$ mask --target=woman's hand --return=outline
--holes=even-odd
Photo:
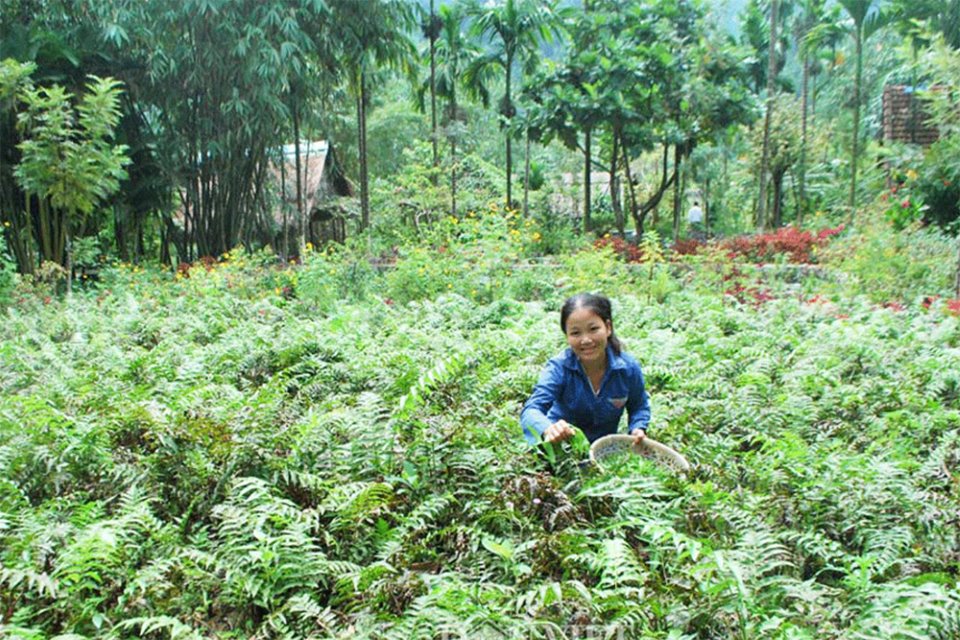
[[[630,434],[634,437],[633,446],[635,447],[640,446],[641,442],[646,438],[646,430],[638,428]]]
[[[561,419],[551,425],[544,431],[543,436],[544,441],[551,443],[554,443],[566,440],[570,438],[574,435],[573,429],[566,421]]]

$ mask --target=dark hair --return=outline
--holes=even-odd
[[[613,325],[611,303],[605,296],[587,293],[581,293],[570,297],[566,300],[561,310],[561,328],[566,334],[566,323],[571,313],[579,308],[585,308],[593,312],[605,322],[610,324],[611,334],[608,340],[614,354],[620,355],[623,349],[623,345],[613,332]]]

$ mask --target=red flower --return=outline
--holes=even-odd
[[[955,299],[951,299],[946,302],[946,306],[948,313],[960,316],[960,298]]]

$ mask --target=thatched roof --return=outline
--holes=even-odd
[[[300,172],[304,206],[304,210],[311,213],[320,208],[325,201],[337,196],[352,196],[352,189],[336,159],[334,153],[328,141],[300,141]],[[292,143],[282,146],[283,166],[270,166],[270,172],[278,185],[283,184],[283,199],[296,207],[297,193],[297,147]]]
[[[927,146],[938,140],[939,133],[936,127],[928,124],[929,113],[926,108],[925,101],[918,93],[918,88],[907,85],[885,85],[882,99],[883,111],[883,140],[917,144]]]

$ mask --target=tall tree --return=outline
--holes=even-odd
[[[850,221],[854,220],[856,212],[856,197],[859,145],[860,114],[862,86],[862,69],[863,43],[881,24],[877,16],[877,0],[838,0],[840,4],[853,21],[852,35],[854,40],[855,52],[855,65],[851,154],[851,174],[849,198],[848,203],[850,210]]]
[[[808,116],[810,109],[810,84],[812,61],[818,42],[810,37],[816,30],[827,22],[826,0],[800,0],[799,6],[800,10],[794,22],[795,41],[801,60],[802,71],[801,82],[801,141],[797,172],[798,186],[798,197],[797,218],[798,224],[802,224],[804,211],[806,206],[806,165],[808,134],[807,136]]]
[[[487,73],[478,73],[468,77],[465,72],[482,54],[479,44],[468,35],[464,27],[466,16],[465,7],[461,2],[441,6],[437,12],[438,28],[434,59],[433,80],[420,86],[417,96],[421,111],[425,109],[425,94],[432,89],[446,104],[442,112],[442,122],[445,136],[449,144],[449,158],[451,197],[451,214],[457,216],[457,148],[464,117],[461,102],[461,88],[468,95],[479,100],[486,106],[489,102],[488,84],[491,79]]]
[[[77,98],[56,84],[46,88],[22,87],[19,98],[25,103],[25,108],[18,116],[18,124],[25,137],[19,145],[22,155],[20,162],[14,169],[15,176],[26,193],[39,201],[41,227],[41,246],[44,258],[65,265],[68,276],[68,293],[72,280],[72,235],[74,228],[102,202],[119,189],[120,181],[125,175],[124,166],[129,163],[124,146],[114,144],[112,138],[121,118],[118,83],[114,80],[92,77],[83,95]]]
[[[367,118],[371,95],[370,79],[377,69],[383,67],[399,68],[408,64],[414,57],[413,45],[408,34],[414,23],[414,16],[411,5],[404,0],[368,0],[360,3],[355,0],[332,0],[327,4],[331,6],[342,58],[348,67],[349,86],[356,102],[361,212],[361,229],[367,229],[370,223],[368,162],[367,151]]]
[[[421,16],[421,25],[422,31],[428,42],[429,76],[431,127],[431,139],[433,158],[433,166],[435,170],[439,167],[440,160],[439,155],[439,138],[437,104],[437,73],[436,66],[437,42],[442,26],[441,18],[437,14],[435,7],[435,0],[429,0],[429,10]],[[432,179],[436,180],[435,174]]]
[[[753,101],[748,88],[742,54],[706,35],[699,9],[691,3],[672,0],[657,0],[625,6],[615,0],[597,0],[571,30],[575,40],[562,64],[536,79],[527,90],[537,102],[537,129],[544,137],[557,136],[570,148],[584,150],[579,140],[588,127],[595,132],[602,130],[611,143],[612,165],[625,173],[629,206],[639,236],[643,233],[646,215],[656,207],[670,187],[676,185],[682,161],[699,142],[717,134],[732,124],[753,119]],[[659,148],[662,159],[661,168],[645,200],[640,202],[630,161],[644,152]],[[672,168],[668,158],[674,157]]]
[[[767,75],[765,120],[764,121],[761,163],[759,175],[759,192],[757,212],[757,224],[761,229],[767,225],[766,209],[767,201],[768,169],[770,153],[770,131],[776,100],[776,35],[779,0],[771,0],[769,32],[769,67]]]
[[[473,31],[478,37],[485,38],[489,44],[489,49],[471,68],[469,75],[473,77],[492,65],[501,68],[504,74],[504,93],[499,110],[506,138],[506,205],[512,207],[512,134],[511,123],[516,111],[512,95],[514,76],[520,66],[527,64],[538,52],[541,42],[550,42],[560,29],[560,18],[557,12],[555,0],[497,0],[484,4],[474,1],[469,12],[474,16]]]

